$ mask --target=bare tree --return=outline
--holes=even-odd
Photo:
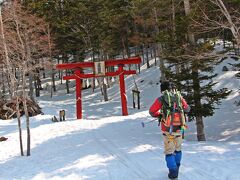
[[[221,29],[229,29],[232,34],[235,40],[238,47],[239,49],[240,43],[240,14],[239,12],[240,8],[238,7],[227,6],[222,0],[207,0],[203,2],[200,1],[200,3],[198,6],[198,10],[201,14],[197,19],[193,19],[194,25],[194,27],[197,27],[200,34],[201,33],[208,32]],[[210,2],[211,6],[212,5],[210,10],[205,6],[208,6]],[[214,11],[214,15],[212,15],[213,13]]]
[[[164,59],[161,56],[163,52],[162,45],[161,43],[157,43],[156,47],[157,51],[157,54],[159,58],[160,62],[159,68],[160,68],[161,81],[165,81],[166,80],[165,73]],[[154,16],[155,24],[154,24],[156,36],[158,36],[160,32],[160,30],[158,24],[159,19],[158,18],[158,13],[156,7],[153,8]]]
[[[238,48],[240,45],[240,14],[238,10],[236,9],[234,9],[231,15],[229,11],[226,7],[222,0],[211,0],[211,2],[218,6],[222,14],[227,20],[227,22],[225,26],[221,26],[227,29],[230,29],[235,40],[236,40]]]
[[[9,86],[10,94],[11,96],[15,96],[14,95],[15,84],[13,74],[11,72],[12,68],[11,67],[11,63],[9,57],[9,51],[7,46],[7,42],[5,37],[5,35],[6,37],[3,23],[2,12],[2,3],[0,6],[0,20],[1,36],[1,40],[3,47],[3,53],[4,55],[3,62],[5,65],[7,67],[3,69],[7,71],[6,73],[10,75],[10,88]]]
[[[190,0],[184,0],[184,8],[186,16],[189,16],[191,11],[190,4]],[[195,39],[194,34],[190,31],[188,30],[187,36],[188,36],[189,41],[191,45],[195,45],[196,43],[195,44]]]
[[[5,55],[3,59],[3,64],[5,65],[5,69],[4,67],[1,69],[5,70],[6,68],[6,74],[9,75],[10,79],[10,88],[9,86],[10,94],[13,98],[14,96],[16,91],[17,94],[17,92],[15,88],[16,87],[15,84],[16,80],[15,76],[15,72],[11,72],[12,66],[9,56],[9,53],[7,45],[7,42],[5,38],[5,34],[3,21],[2,12],[2,3],[0,6],[0,20],[1,38],[2,42],[4,49],[3,47],[4,55]],[[24,155],[23,151],[22,136],[21,121],[20,117],[19,104],[18,98],[17,96],[16,103],[17,114],[18,124],[19,133],[20,151],[22,156]],[[2,81],[4,82],[4,76],[2,76]],[[3,85],[4,88],[4,83]],[[13,69],[15,69],[14,67]]]
[[[30,129],[30,118],[29,109],[31,109],[27,103],[29,99],[27,91],[27,75],[35,72],[41,67],[43,63],[38,63],[44,59],[48,59],[48,38],[44,32],[47,32],[46,28],[46,24],[44,20],[31,14],[24,9],[19,1],[14,1],[11,3],[9,3],[4,6],[4,11],[3,18],[0,15],[1,34],[1,39],[3,40],[3,44],[5,55],[5,59],[4,64],[6,67],[8,76],[11,81],[11,85],[9,88],[12,93],[12,98],[16,97],[16,105],[19,128],[19,133],[21,136],[21,125],[19,109],[19,96],[23,96],[22,97],[23,107],[26,118],[27,138],[27,156],[30,156],[30,146],[31,142]],[[15,83],[16,83],[15,72],[16,68],[18,71],[17,73],[19,77],[20,89],[21,95],[17,91]],[[4,18],[5,18],[4,26],[6,30],[4,32],[3,25],[3,21],[1,21]],[[22,145],[20,144],[21,153],[23,156]],[[20,137],[20,142],[22,141]]]
[[[47,24],[47,32],[46,32],[48,39],[48,45],[49,55],[50,61],[52,64],[52,69],[51,67],[52,71],[51,69],[52,73],[51,75],[52,79],[51,94],[51,98],[52,96],[52,91],[56,92],[54,91],[56,91],[55,78],[55,71],[53,67],[54,61],[53,63],[53,58],[52,56],[53,52],[52,48],[53,50],[53,44],[51,36],[51,31],[50,26],[51,25]]]

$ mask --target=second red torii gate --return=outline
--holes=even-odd
[[[108,60],[104,61],[105,67],[116,66],[117,64],[118,68],[117,71],[109,72],[107,72],[103,75],[95,74],[94,71],[95,66],[94,62],[86,62],[72,63],[60,64],[55,67],[60,70],[65,70],[69,69],[70,70],[74,70],[74,74],[69,76],[64,76],[63,79],[66,80],[76,80],[76,105],[77,119],[82,119],[82,97],[81,92],[82,88],[81,79],[88,78],[94,78],[104,76],[119,76],[120,90],[121,99],[122,107],[122,115],[128,115],[127,104],[127,100],[126,96],[125,87],[124,75],[127,75],[136,74],[136,70],[124,70],[124,65],[129,64],[140,64],[141,62],[141,58],[139,57],[136,57],[132,58],[124,59],[112,60]],[[80,71],[84,68],[91,68],[93,69],[93,73],[91,73],[85,74]]]

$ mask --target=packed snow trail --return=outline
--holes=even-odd
[[[8,134],[9,140],[0,144],[1,149],[0,164],[0,179],[8,180],[15,179],[77,179],[118,180],[123,179],[127,180],[138,179],[150,180],[167,179],[167,169],[165,163],[163,152],[163,144],[161,135],[156,123],[143,128],[141,127],[141,123],[144,119],[147,112],[136,116],[131,115],[127,117],[114,116],[97,120],[69,121],[51,124],[46,122],[45,124],[32,128],[32,155],[29,157],[20,157],[18,146],[18,132],[12,132]],[[183,159],[179,179],[188,180],[196,179],[200,180],[225,180],[229,179],[234,180],[239,180],[238,168],[240,165],[240,147],[239,143],[232,143],[210,142],[206,143],[190,142],[184,142],[183,147]],[[12,121],[7,126],[16,125],[16,122]]]

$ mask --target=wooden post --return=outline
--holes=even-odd
[[[76,78],[76,105],[77,119],[82,119],[82,105],[81,88],[82,90],[81,80],[80,78]],[[81,74],[80,70],[76,70],[75,73],[76,76],[79,76]]]
[[[132,94],[133,102],[133,108],[135,108],[135,98],[134,95],[135,97],[134,90],[132,90]]]
[[[137,100],[137,105],[139,110],[140,108],[140,91],[134,89],[132,90],[133,98],[133,107],[134,109],[136,105],[135,100],[135,96]]]
[[[59,120],[61,121],[65,121],[65,110],[60,110],[59,113]]]
[[[138,109],[140,109],[140,92],[138,90],[137,97],[138,105]]]
[[[128,115],[127,104],[127,99],[125,89],[124,73],[123,65],[119,65],[118,69],[119,69],[120,74],[119,74],[120,90],[121,97],[122,109],[122,115],[124,116]]]

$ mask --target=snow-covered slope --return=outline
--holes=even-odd
[[[136,81],[141,92],[141,110],[133,109],[131,104],[132,100],[131,90],[134,86],[133,77],[130,76],[126,78],[126,85],[128,101],[129,116],[121,116],[121,108],[119,91],[119,87],[116,83],[109,91],[110,102],[103,102],[99,90],[94,94],[89,90],[83,91],[83,120],[75,120],[75,95],[65,95],[65,90],[59,90],[52,100],[47,94],[39,99],[40,104],[45,114],[31,118],[31,125],[32,149],[30,157],[20,157],[19,150],[17,124],[16,120],[4,121],[0,121],[0,136],[4,136],[9,139],[4,142],[0,142],[0,179],[6,180],[19,179],[25,180],[28,179],[40,180],[45,179],[69,179],[123,180],[141,179],[148,180],[167,179],[167,170],[163,153],[163,143],[160,131],[156,122],[146,124],[146,128],[142,128],[141,122],[147,122],[152,119],[148,113],[148,109],[151,104],[159,94],[159,71],[158,67],[152,67],[149,69],[143,68],[140,75],[135,76]],[[214,116],[205,120],[207,138],[211,142],[201,143],[193,141],[195,138],[194,123],[189,123],[190,129],[186,135],[186,139],[183,144],[183,149],[184,155],[179,177],[179,179],[186,180],[226,180],[224,179],[236,180],[240,179],[238,169],[240,166],[240,148],[239,117],[240,109],[232,103],[240,97],[236,91],[239,86],[238,82],[233,76],[235,72],[230,71],[225,73],[221,73],[217,78],[220,86],[230,87],[234,90],[230,97],[221,105]],[[67,122],[52,123],[50,119],[54,115],[58,115],[59,109],[66,109]],[[218,122],[217,126],[214,125]]]

